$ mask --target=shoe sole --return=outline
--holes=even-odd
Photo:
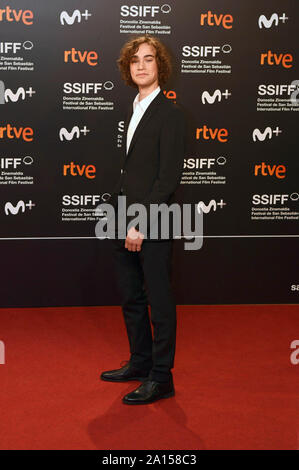
[[[148,377],[135,377],[124,379],[117,379],[107,378],[100,376],[100,379],[104,381],[115,382],[119,382],[136,381],[143,381]]]
[[[154,402],[159,400],[163,398],[168,398],[174,396],[175,396],[175,391],[172,391],[156,399],[150,401],[142,402],[137,402],[139,401],[133,402],[124,400],[124,399],[122,400],[124,404],[133,405],[144,405],[154,403]]]

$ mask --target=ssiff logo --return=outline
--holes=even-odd
[[[9,5],[4,8],[0,9],[0,23],[1,21],[14,22],[22,22],[26,25],[32,25],[33,23],[33,12],[30,10],[19,10],[11,9]]]
[[[10,101],[15,102],[19,101],[19,99],[24,100],[25,100],[27,94],[31,99],[32,97],[35,92],[32,88],[31,85],[27,91],[23,87],[19,87],[14,93],[11,89],[7,88],[5,90],[5,85],[3,81],[0,80],[0,105],[6,103]]]
[[[294,80],[291,84],[259,84],[258,87],[258,95],[263,96],[267,95],[270,96],[275,96],[273,95],[280,96],[285,95],[292,96],[296,95],[297,96],[299,92],[299,82],[298,80]]]
[[[0,340],[0,365],[3,364],[1,365],[5,364],[5,346],[4,342]]]
[[[92,93],[96,94],[103,89],[109,91],[113,89],[114,87],[114,83],[110,81],[107,81],[103,83],[101,82],[94,83],[88,82],[84,82],[82,83],[78,82],[70,83],[72,82],[67,82],[63,84],[63,89],[64,93],[68,94],[72,93],[77,94],[83,93],[88,94]]]
[[[192,169],[204,169],[205,167],[209,169],[215,165],[216,164],[217,164],[221,166],[226,164],[227,163],[227,159],[223,156],[219,156],[216,160],[216,158],[192,158],[192,157],[184,159],[184,170],[185,168]]]
[[[163,13],[170,13],[171,9],[171,6],[167,4],[163,4],[162,6],[142,5],[132,5],[130,6],[126,5],[122,5],[121,8],[120,12],[121,16],[125,17],[129,16],[134,17],[146,17],[148,16],[153,17],[161,11]]]
[[[14,53],[15,54],[16,53],[23,48],[23,49],[28,50],[29,50],[33,49],[34,45],[31,41],[27,40],[22,43],[18,42],[0,42],[0,52],[3,53],[9,53],[10,51]]]
[[[222,52],[222,53],[227,54],[231,52],[232,48],[230,44],[225,44],[221,46],[217,46],[203,45],[205,46],[191,45],[193,46],[186,45],[182,47],[182,55],[185,57],[209,57],[210,55],[213,57]]]
[[[252,197],[252,203],[255,205],[283,205],[287,203],[289,201],[293,201],[295,202],[299,200],[299,194],[295,192],[294,192],[290,194],[254,194]]]
[[[25,165],[31,165],[33,162],[33,158],[28,155],[22,158],[18,157],[6,157],[0,158],[0,169],[9,169],[12,167],[15,169],[20,165],[23,163]]]

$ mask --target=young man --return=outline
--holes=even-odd
[[[116,200],[120,194],[126,197],[126,206],[136,202],[143,205],[147,212],[149,230],[152,223],[149,216],[151,204],[162,204],[171,205],[182,174],[185,146],[186,124],[184,116],[180,108],[165,97],[161,88],[167,81],[171,72],[171,64],[170,57],[164,45],[157,39],[147,35],[128,41],[122,48],[118,64],[123,78],[128,85],[137,88],[139,92],[130,108],[125,125],[125,148],[121,162],[120,177],[110,201],[117,207]],[[170,280],[173,242],[171,229],[167,239],[163,239],[162,235],[151,239],[148,232],[145,237],[138,225],[130,227],[126,234],[125,240],[116,239],[112,240],[115,266],[122,299],[122,308],[130,346],[130,361],[123,367],[101,373],[102,380],[118,382],[137,380],[143,381],[141,385],[123,398],[125,404],[146,404],[175,394],[171,370],[174,365],[176,334],[176,307]],[[151,307],[151,319],[149,318],[148,303]],[[151,323],[154,327],[152,336]]]

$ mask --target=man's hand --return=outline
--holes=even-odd
[[[138,231],[136,231],[135,227],[131,227],[127,234],[127,235],[125,243],[125,248],[126,248],[130,251],[141,251],[141,246],[145,235]]]

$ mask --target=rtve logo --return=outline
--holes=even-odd
[[[283,205],[290,200],[291,201],[298,201],[299,199],[299,194],[295,192],[291,194],[254,194],[252,198],[252,203],[255,205],[269,205],[267,204],[275,205],[280,204],[278,205]]]
[[[17,102],[20,99],[25,101],[26,95],[32,98],[33,94],[37,93],[30,86],[28,90],[23,89],[25,88],[23,87],[19,87],[16,92],[14,92],[10,89],[9,88],[5,89],[5,85],[3,81],[0,80],[0,105],[3,104],[8,103],[9,101],[13,102]]]
[[[60,21],[61,25],[65,25],[65,24],[69,25],[73,25],[76,20],[79,24],[81,22],[82,16],[87,21],[91,15],[87,9],[84,13],[82,13],[77,9],[76,8],[70,16],[67,11],[62,11],[60,15]]]
[[[232,95],[231,94],[226,88],[225,92],[222,92],[218,89],[217,89],[212,93],[214,94],[210,94],[208,91],[204,91],[201,96],[202,103],[204,104],[208,103],[209,104],[214,104],[216,101],[221,102],[223,96],[225,99],[229,99],[227,98]]]
[[[261,175],[264,176],[273,176],[273,175],[277,178],[281,179],[285,178],[286,170],[286,166],[281,164],[277,165],[271,165],[267,164],[264,162],[260,163],[262,164],[256,164],[254,167],[254,175],[257,176]]]
[[[96,171],[96,167],[93,165],[80,165],[73,163],[75,162],[70,162],[70,164],[64,164],[63,167],[63,176],[67,176],[68,174],[72,176],[84,176],[89,179],[91,179],[95,178]]]
[[[65,50],[64,53],[64,62],[82,63],[86,62],[89,66],[96,66],[98,63],[98,55],[96,51],[86,51],[86,50],[82,52],[78,50],[78,51],[74,48],[70,49],[72,50]]]
[[[123,5],[121,6],[120,15],[124,17],[129,17],[127,16],[136,17],[144,17],[149,16],[153,17],[159,13],[160,13],[160,11],[163,13],[168,13],[172,10],[171,9],[170,5],[166,4],[161,5],[163,6],[141,5],[133,5],[129,6],[127,5]]]
[[[203,26],[205,25],[205,21],[208,26],[221,26],[225,28],[226,29],[231,29],[232,27],[233,20],[233,16],[229,14],[219,14],[213,13],[209,10],[208,13],[203,14],[203,12],[200,16],[200,25]]]
[[[224,128],[219,129],[217,128],[213,129],[209,128],[205,125],[201,128],[197,128],[196,131],[196,139],[199,140],[199,139],[204,140],[217,140],[222,143],[227,142],[228,138],[228,130]]]
[[[66,128],[62,127],[59,131],[59,138],[61,141],[66,140],[68,141],[73,140],[74,137],[79,138],[81,134],[84,134],[85,137],[88,131],[89,132],[91,131],[85,126],[84,125],[83,129],[79,129],[79,126],[75,126],[71,129],[70,133]]]
[[[290,19],[283,13],[280,17],[277,13],[273,13],[268,21],[267,17],[264,14],[260,15],[258,19],[258,25],[260,29],[265,28],[271,28],[273,25],[278,26],[280,20],[283,24],[288,19]]]
[[[264,131],[261,131],[257,128],[254,129],[252,135],[253,141],[256,142],[257,140],[262,141],[264,141],[266,138],[271,139],[272,139],[274,133],[276,137],[282,132],[277,125],[276,128],[272,130],[270,126],[266,127]]]
[[[22,22],[26,25],[32,25],[33,23],[33,12],[30,10],[18,10],[12,9],[8,6],[7,5],[4,9],[0,9],[0,21],[15,22]]]
[[[23,200],[19,200],[17,203],[17,204],[14,205],[10,202],[9,201],[5,203],[4,210],[5,214],[8,215],[16,215],[20,212],[24,213],[27,207],[30,211],[35,205],[30,199],[26,204]]]
[[[260,60],[260,64],[263,65],[277,66],[281,65],[285,68],[290,68],[293,66],[292,61],[293,63],[293,58],[292,54],[288,53],[284,54],[282,53],[278,54],[274,53],[270,50],[268,50],[267,53],[261,53]]]
[[[221,165],[219,166],[225,165],[227,161],[225,157],[224,156],[220,156],[217,158],[190,158],[184,159],[184,169],[202,169],[206,168],[210,169],[212,167],[216,164]]]
[[[0,158],[0,169],[10,169],[11,167],[15,169],[19,166],[23,164],[26,165],[31,165],[33,162],[33,158],[28,155],[22,158],[18,157],[6,157]]]
[[[185,57],[208,57],[210,54],[213,58],[214,57],[221,52],[226,54],[231,52],[232,48],[230,44],[225,44],[222,46],[211,46],[207,45],[203,46],[194,45],[190,46],[191,45],[186,45],[182,47],[182,55]]]
[[[8,123],[6,126],[2,127],[0,125],[0,141],[6,137],[9,139],[21,139],[25,141],[25,142],[29,142],[33,141],[34,133],[33,129],[29,127],[18,127],[20,128],[15,127]]]
[[[217,201],[213,199],[209,201],[208,205],[206,205],[203,201],[199,201],[197,205],[197,210],[200,215],[201,211],[203,213],[209,213],[211,210],[216,211],[219,206],[221,210],[226,204],[221,198],[220,202],[215,202]]]

